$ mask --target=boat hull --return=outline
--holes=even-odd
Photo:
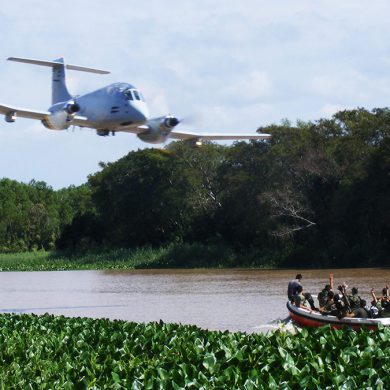
[[[350,317],[345,317],[339,320],[337,317],[329,315],[322,315],[321,313],[297,307],[291,303],[287,301],[287,308],[293,322],[303,327],[314,327],[329,326],[338,329],[347,327],[356,330],[363,328],[375,330],[381,325],[386,327],[390,326],[390,318],[381,318],[373,319]]]

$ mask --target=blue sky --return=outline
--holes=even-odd
[[[71,93],[81,94],[116,81],[131,82],[143,91],[153,116],[171,113],[181,117],[189,115],[200,117],[195,129],[202,131],[254,131],[259,127],[289,119],[313,120],[330,116],[338,110],[360,107],[371,108],[389,106],[390,98],[390,3],[383,0],[315,0],[257,0],[139,1],[129,0],[91,1],[20,0],[1,4],[0,13],[0,102],[29,108],[46,109],[50,104],[50,69],[5,61],[9,55],[51,60],[63,55],[68,63],[111,70],[111,74],[105,76],[68,71],[68,85]],[[114,161],[131,151],[151,146],[128,134],[119,134],[114,137],[99,137],[91,130],[49,131],[38,122],[24,119],[10,125],[0,118],[0,176],[26,182],[32,179],[44,180],[55,189],[84,183],[89,175],[99,170],[98,161]]]

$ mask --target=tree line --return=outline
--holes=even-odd
[[[114,163],[100,163],[101,170],[89,177],[87,183],[79,187],[71,187],[55,191],[44,182],[32,182],[25,184],[7,179],[0,180],[0,252],[10,252],[43,249],[56,249],[73,252],[186,243],[228,246],[241,253],[253,251],[258,256],[274,259],[280,266],[301,266],[305,265],[342,266],[387,264],[390,253],[390,108],[368,110],[362,108],[338,112],[331,118],[293,124],[286,120],[279,125],[273,125],[260,129],[273,135],[270,141],[238,142],[229,147],[210,143],[194,150],[182,142],[173,142],[164,149],[145,149],[132,152]]]

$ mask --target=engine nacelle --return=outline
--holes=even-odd
[[[17,115],[15,111],[10,111],[6,113],[5,117],[5,121],[9,123],[12,123],[16,121]]]
[[[193,138],[195,139],[190,139],[185,141],[185,142],[189,147],[194,148],[200,148],[203,144],[202,140],[199,138]]]
[[[63,130],[67,129],[70,125],[69,114],[63,110],[52,113],[50,116],[48,116],[42,120],[42,124],[46,127],[52,130]]]
[[[58,103],[52,106],[49,110],[51,114],[45,118],[42,122],[44,126],[50,129],[55,130],[65,130],[70,126],[74,116],[80,109],[80,107],[75,101],[71,100],[65,103]]]
[[[75,114],[80,111],[80,107],[76,102],[72,101],[71,101],[66,104],[65,109],[66,112],[71,115]]]
[[[137,134],[138,138],[145,142],[156,144],[165,142],[173,128],[181,122],[175,117],[169,115],[167,116],[161,117],[148,120],[146,124],[147,130],[144,132]]]

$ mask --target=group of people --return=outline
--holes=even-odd
[[[348,317],[371,318],[376,318],[384,316],[390,316],[390,306],[389,287],[386,285],[382,290],[382,295],[377,297],[373,288],[371,290],[371,296],[372,300],[370,305],[367,305],[367,302],[359,296],[358,288],[354,287],[348,292],[348,286],[345,282],[334,291],[334,283],[333,274],[329,274],[329,283],[318,293],[318,307],[315,306],[314,300],[311,294],[304,291],[301,282],[303,277],[302,274],[297,274],[295,279],[291,280],[288,285],[288,289],[287,293],[289,301],[298,307],[302,307],[310,310],[317,311],[324,315],[333,315],[339,318]]]

